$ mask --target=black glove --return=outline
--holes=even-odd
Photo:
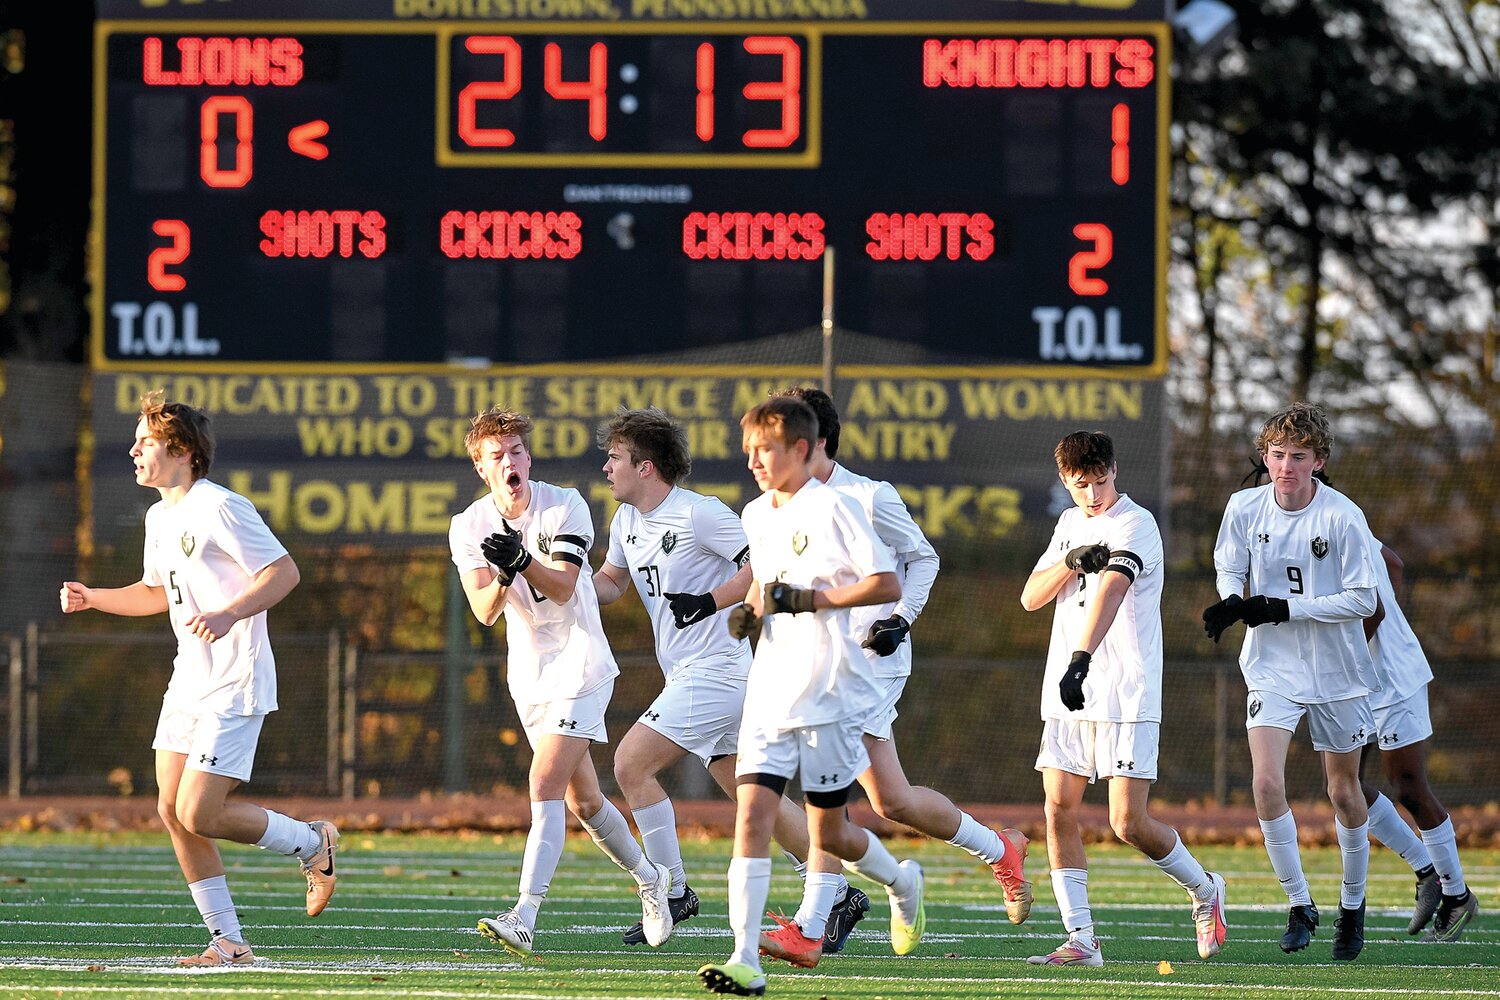
[[[762,620],[755,612],[753,606],[748,603],[742,603],[731,610],[727,618],[727,628],[730,635],[736,639],[757,638],[761,630]]]
[[[1090,670],[1091,654],[1081,649],[1073,653],[1068,667],[1059,684],[1059,689],[1062,703],[1071,711],[1079,711],[1085,707],[1085,698],[1083,690],[1084,682]]]
[[[1245,600],[1241,606],[1241,619],[1251,628],[1266,624],[1279,624],[1289,620],[1289,602],[1285,599],[1267,597],[1258,595]]]
[[[883,657],[892,655],[909,634],[910,625],[901,615],[892,615],[891,617],[874,622],[871,626],[861,646]]]
[[[521,534],[510,530],[503,532],[492,533],[481,544],[481,550],[487,560],[498,567],[503,573],[508,572],[512,578],[526,569],[534,559],[525,548]]]
[[[1220,602],[1204,610],[1202,616],[1205,632],[1217,644],[1222,634],[1229,626],[1242,619],[1242,610],[1245,603],[1239,595],[1231,594]]]
[[[798,588],[786,583],[774,582],[764,585],[764,604],[765,614],[787,613],[796,614],[814,611],[814,590]]]
[[[703,594],[673,593],[669,592],[662,595],[667,598],[677,629],[685,629],[714,615],[718,609],[712,594]]]
[[[1064,556],[1064,563],[1070,569],[1086,573],[1097,573],[1103,570],[1108,563],[1110,556],[1110,550],[1107,545],[1099,544],[1074,547]]]

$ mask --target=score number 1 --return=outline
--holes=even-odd
[[[742,96],[750,101],[772,101],[780,103],[779,127],[747,130],[740,139],[746,148],[784,149],[801,138],[801,46],[790,36],[748,36],[741,40],[747,54],[780,57],[780,74],[776,79],[751,81],[742,87]],[[514,145],[517,137],[511,129],[482,127],[478,123],[478,106],[482,101],[509,101],[522,90],[521,43],[512,35],[488,35],[466,37],[463,45],[469,53],[501,57],[500,80],[473,81],[459,91],[457,129],[460,138],[472,148],[507,148]],[[544,48],[544,90],[555,100],[574,100],[587,102],[588,132],[593,141],[603,141],[608,133],[608,45],[598,41],[590,47],[586,79],[572,80],[563,79],[562,48],[551,41]],[[715,135],[716,102],[715,79],[716,50],[713,42],[703,42],[696,49],[694,68],[695,94],[691,105],[696,135],[706,143]]]

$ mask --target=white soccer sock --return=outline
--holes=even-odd
[[[1419,871],[1433,864],[1428,851],[1418,836],[1400,816],[1392,802],[1384,794],[1378,793],[1374,802],[1368,806],[1369,833],[1380,843],[1395,852],[1405,860],[1414,871]]]
[[[1459,856],[1454,828],[1449,816],[1439,826],[1421,832],[1421,839],[1429,852],[1440,879],[1443,895],[1461,897],[1468,890]]]
[[[672,885],[670,895],[675,898],[684,894],[688,886],[676,828],[675,810],[669,797],[660,801],[633,811],[635,821],[640,832],[646,856],[652,861],[666,866],[672,874]]]
[[[623,815],[606,797],[599,811],[589,818],[580,818],[581,823],[603,853],[621,868],[632,876],[640,886],[649,885],[656,877],[655,869],[631,834],[628,824]]]
[[[1289,810],[1281,816],[1271,820],[1260,820],[1259,824],[1262,831],[1266,850],[1274,870],[1291,905],[1311,905],[1310,889],[1303,871],[1298,843],[1296,821]]]
[[[1065,929],[1071,935],[1084,935],[1094,939],[1094,927],[1088,896],[1088,870],[1079,868],[1053,868],[1050,874],[1055,897],[1060,909],[1060,916]]]
[[[960,823],[956,834],[946,842],[964,850],[991,866],[1001,860],[1007,849],[1005,842],[996,831],[977,821],[968,813],[960,810]]]
[[[1214,884],[1203,867],[1184,845],[1180,837],[1174,830],[1175,846],[1163,859],[1152,859],[1154,864],[1171,879],[1187,891],[1195,900],[1200,902],[1212,897],[1215,890]]]
[[[764,909],[768,898],[771,875],[771,862],[769,858],[749,858],[733,857],[730,863],[727,876],[729,897],[728,904],[730,925],[734,935],[734,951],[730,959],[731,963],[744,963],[759,971],[760,914]]]
[[[188,888],[206,926],[210,930],[212,940],[226,939],[238,942],[244,941],[241,925],[227,885],[226,876],[220,875],[189,883]]]
[[[304,859],[316,851],[321,843],[320,835],[307,823],[266,809],[267,825],[265,832],[255,846],[284,855]]]
[[[812,872],[807,878],[801,902],[794,919],[804,935],[812,939],[819,939],[823,937],[831,910],[835,904],[839,883],[843,882],[847,893],[847,883],[839,873]]]
[[[1369,822],[1353,828],[1346,827],[1335,818],[1336,833],[1343,859],[1343,878],[1339,905],[1347,910],[1356,908],[1365,900],[1369,858]]]
[[[535,929],[537,914],[555,873],[564,847],[566,834],[566,807],[563,799],[536,801],[531,803],[532,823],[527,836],[519,885],[520,897],[516,907],[517,913],[531,930]]]
[[[903,895],[915,887],[907,885],[897,885],[898,881],[906,881],[896,860],[872,832],[865,830],[868,845],[865,855],[856,861],[843,861],[844,867],[857,874],[888,887],[898,895]]]

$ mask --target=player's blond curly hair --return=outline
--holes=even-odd
[[[165,390],[158,389],[146,393],[141,399],[140,413],[151,436],[164,444],[169,455],[178,456],[185,454],[191,455],[191,470],[194,481],[206,477],[211,466],[216,443],[208,414],[203,410],[184,403],[165,401]]]
[[[1296,446],[1312,449],[1317,457],[1327,459],[1331,454],[1334,438],[1325,412],[1318,405],[1302,402],[1296,402],[1273,415],[1264,423],[1255,438],[1254,445],[1257,452],[1262,455],[1272,446]]]
[[[479,461],[481,447],[484,441],[513,435],[520,437],[529,454],[529,435],[534,426],[529,416],[516,412],[493,407],[475,414],[464,442],[472,461]]]

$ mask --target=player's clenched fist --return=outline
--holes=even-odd
[[[748,603],[742,603],[731,610],[727,618],[727,628],[730,635],[735,638],[741,640],[758,636],[761,630],[762,619],[756,612],[753,606]]]
[[[73,581],[65,581],[60,590],[60,598],[61,610],[65,613],[71,613],[91,607],[91,590],[83,584]]]
[[[809,613],[814,611],[814,590],[798,588],[786,583],[774,582],[764,585],[764,606],[766,615],[781,613]]]
[[[1108,564],[1110,556],[1110,550],[1107,545],[1099,544],[1074,547],[1064,557],[1065,565],[1070,569],[1085,573],[1099,573]]]

